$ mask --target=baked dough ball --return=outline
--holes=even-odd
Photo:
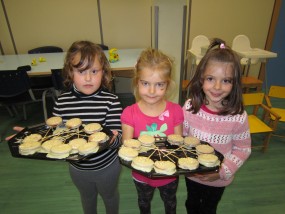
[[[57,139],[50,139],[52,140],[48,140],[43,143],[42,142],[41,148],[42,146],[41,152],[44,153],[49,153],[52,146],[58,145],[63,143],[61,140]]]
[[[184,138],[180,135],[176,134],[170,134],[172,135],[168,135],[167,138],[168,142],[173,145],[179,145],[183,144],[183,142]]]
[[[147,172],[151,172],[151,171],[153,168],[154,163],[150,158],[142,156],[138,156],[134,158],[133,159],[131,165],[134,169],[136,169],[140,171]]]
[[[214,152],[214,148],[212,146],[205,144],[200,144],[202,145],[198,145],[197,144],[196,149],[197,154],[210,154]]]
[[[213,154],[200,154],[199,156],[198,154],[198,159],[199,163],[207,167],[212,167],[217,166],[221,163],[220,162],[217,156]]]
[[[198,168],[199,167],[199,163],[197,159],[188,157],[184,158],[179,158],[178,160],[178,164],[179,168],[189,170],[194,170]]]
[[[118,154],[118,156],[122,159],[128,161],[134,160],[132,159],[138,156],[138,151],[132,148],[127,147],[123,146],[119,149]]]
[[[189,148],[194,147],[195,147],[200,144],[200,140],[197,138],[192,136],[188,136],[184,138],[184,143],[185,147]]]
[[[136,150],[140,150],[141,146],[141,142],[139,140],[133,139],[126,139],[128,140],[124,140],[123,145],[126,147],[132,148]]]
[[[70,153],[71,154],[79,153],[78,152],[78,148],[83,145],[87,143],[87,142],[88,141],[83,138],[77,138],[75,139],[74,139],[68,142],[70,143],[68,143],[72,148],[72,149]]]
[[[138,139],[141,143],[141,145],[148,147],[149,147],[153,146],[155,142],[155,138],[153,136],[147,135],[140,135],[138,138]]]
[[[46,124],[51,127],[54,127],[60,125],[62,122],[62,118],[57,116],[53,116],[55,117],[51,117],[46,120]]]
[[[74,129],[80,127],[82,124],[82,122],[80,118],[71,118],[73,119],[69,119],[66,123],[66,127],[72,129]]]
[[[96,153],[99,149],[99,146],[97,142],[90,142],[86,143],[82,145],[79,148],[78,146],[78,150],[79,154],[83,155],[87,155],[92,153]]]
[[[40,150],[41,146],[41,143],[37,141],[28,141],[20,145],[19,146],[19,153],[22,155],[31,155],[35,153]]]
[[[156,173],[158,173],[168,175],[173,175],[176,171],[176,166],[173,162],[169,161],[155,161],[154,165],[154,169]]]
[[[92,134],[94,133],[102,130],[102,126],[98,123],[91,123],[84,126],[84,131],[88,134]]]
[[[42,138],[43,137],[39,134],[31,134],[27,136],[23,139],[22,143],[23,141],[23,143],[30,142],[39,142]]]
[[[57,144],[59,145],[55,145],[50,148],[50,152],[48,153],[46,157],[50,158],[59,159],[63,159],[69,156],[70,154],[71,149],[72,149],[70,145],[66,144]]]
[[[102,143],[106,142],[107,139],[108,141],[108,136],[103,132],[96,132],[92,134],[91,134],[88,139],[89,142],[93,142]]]

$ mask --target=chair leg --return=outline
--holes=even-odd
[[[265,153],[268,149],[269,142],[272,135],[272,132],[268,133],[265,137],[263,145],[262,152]]]
[[[23,110],[24,120],[27,120],[26,105],[24,104],[23,104]]]
[[[42,102],[43,106],[44,120],[46,121],[48,116],[47,115],[46,99],[46,94],[47,94],[49,89],[48,89],[44,91],[42,95]]]
[[[9,114],[12,118],[14,115],[12,111],[9,106],[5,106],[5,107],[9,113]]]

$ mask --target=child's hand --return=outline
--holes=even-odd
[[[195,174],[194,177],[200,179],[202,181],[207,181],[212,182],[216,180],[220,179],[219,173],[217,172],[213,172],[215,173],[203,174]]]
[[[13,126],[13,130],[17,131],[18,132],[22,131],[24,128],[24,127],[15,126],[14,128]],[[16,135],[16,134],[12,135],[11,135],[5,138],[6,141],[10,140],[12,137]]]
[[[113,135],[112,139],[111,139],[109,144],[112,144],[115,140],[118,135],[118,131],[114,130],[112,130]]]

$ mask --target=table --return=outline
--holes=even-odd
[[[248,76],[249,69],[251,62],[252,59],[259,59],[261,63],[266,63],[267,59],[271,58],[275,58],[277,57],[277,53],[272,52],[265,50],[257,48],[252,48],[251,50],[245,51],[236,51],[237,54],[243,58],[247,58],[249,59],[247,65],[247,71],[246,76]],[[267,93],[267,77],[266,70],[265,68],[264,73],[259,73],[259,79],[263,81],[265,81],[265,89]]]
[[[51,69],[57,69],[63,67],[64,60],[66,53],[62,52],[63,53],[56,53],[34,54],[30,54],[8,55],[0,55],[0,70],[14,70],[20,66],[31,65],[32,60],[36,58],[37,65],[31,66],[32,70],[28,72],[29,76],[43,76],[51,74]],[[118,49],[119,61],[110,64],[112,70],[116,76],[132,77],[133,73],[133,69],[140,54],[143,49]],[[47,61],[43,62],[39,62],[39,57],[42,57]],[[108,51],[104,51],[108,59],[109,57]]]

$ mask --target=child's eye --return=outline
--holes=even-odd
[[[214,79],[211,77],[206,77],[206,80],[211,81]]]
[[[161,83],[157,83],[156,86],[159,88],[164,88],[166,84],[165,82],[159,82]]]
[[[232,79],[226,79],[225,78],[224,83],[228,83],[231,84],[232,83]]]
[[[100,71],[98,70],[92,70],[91,72],[92,74],[96,74]]]
[[[142,81],[140,81],[143,86],[148,86],[150,84],[148,82],[144,81],[140,80]]]

